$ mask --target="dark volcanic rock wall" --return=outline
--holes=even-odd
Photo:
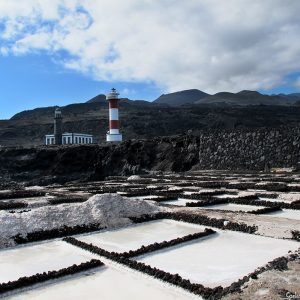
[[[102,179],[107,176],[136,174],[150,171],[161,171],[182,172],[194,169],[247,170],[263,170],[267,164],[271,167],[296,167],[300,159],[300,127],[283,127],[272,129],[205,131],[196,136],[187,136],[163,137],[150,140],[131,140],[115,145],[93,145],[50,147],[40,147],[24,149],[20,148],[1,148],[0,153],[0,171],[3,177],[20,180],[28,180],[32,183],[46,183],[54,181],[61,182],[78,179]]]
[[[199,165],[204,168],[229,169],[247,169],[262,170],[267,163],[271,167],[288,167],[297,166],[297,163],[300,162],[300,127],[289,128],[265,129],[258,129],[250,131],[234,131],[222,132],[211,134],[203,134],[199,137],[201,141],[199,149]]]

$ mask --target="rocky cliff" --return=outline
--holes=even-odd
[[[22,148],[0,148],[0,171],[3,179],[28,181],[32,184],[37,184],[57,182],[64,182],[72,180],[101,180],[108,176],[137,174],[152,171],[182,172],[190,170],[213,169],[242,171],[247,170],[264,170],[265,166],[276,167],[296,167],[300,161],[300,127],[282,127],[273,129],[265,128],[246,130],[232,130],[204,131],[197,135],[185,135],[169,137],[162,137],[149,140],[129,140],[119,144],[111,145],[98,145]]]

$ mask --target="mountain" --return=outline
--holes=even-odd
[[[192,104],[201,99],[209,95],[210,94],[208,94],[197,89],[188,89],[190,90],[185,90],[177,92],[162,95],[152,102],[162,104],[167,104],[174,107],[183,105],[188,104]]]
[[[216,105],[216,104],[240,106],[259,105],[290,105],[294,103],[291,99],[287,98],[277,95],[270,95],[272,96],[262,94],[256,91],[243,90],[237,93],[223,92],[218,93],[214,95],[210,95],[199,100],[194,103],[197,104],[212,104]]]
[[[100,94],[96,96],[86,102],[87,103],[98,103],[105,102],[106,100],[106,96],[104,94]]]
[[[290,100],[293,101],[300,101],[300,93],[293,93],[289,94],[278,94],[278,96],[284,99]]]
[[[175,107],[192,104],[220,105],[233,106],[263,105],[292,105],[299,101],[300,101],[300,93],[271,95],[265,95],[260,93],[256,91],[244,90],[237,93],[224,92],[220,92],[213,95],[208,94],[196,89],[191,89],[162,95],[152,103],[163,104]]]

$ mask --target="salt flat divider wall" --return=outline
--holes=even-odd
[[[81,225],[77,225],[73,227],[66,226],[54,229],[48,230],[44,230],[27,233],[28,234],[24,237],[19,234],[13,237],[14,241],[18,244],[25,244],[31,242],[41,241],[44,240],[57,238],[62,237],[69,235],[85,233],[89,232],[98,231],[106,228],[97,223],[92,223],[94,224]]]
[[[295,203],[287,203],[278,201],[274,202],[271,201],[261,200],[256,196],[248,196],[232,198],[228,197],[229,198],[214,198],[201,200],[199,194],[197,196],[189,195],[184,198],[200,200],[196,202],[187,202],[186,205],[188,207],[202,207],[221,204],[226,204],[230,203],[244,205],[259,206],[263,206],[275,209],[270,211],[261,209],[261,213],[265,213],[282,209],[287,209],[300,210],[300,203],[296,201]],[[249,213],[253,213],[258,211],[247,212]]]
[[[162,219],[171,219],[177,221],[181,221],[194,224],[213,227],[225,230],[239,231],[242,232],[253,234],[258,230],[257,226],[249,226],[243,223],[237,223],[229,221],[225,219],[218,219],[212,218],[202,215],[198,215],[186,213],[172,212],[160,212],[153,215],[145,215],[138,217],[131,217],[130,219],[135,223],[139,223],[157,220]]]
[[[12,199],[23,198],[39,197],[47,195],[45,194],[47,193],[43,191],[27,190],[14,190],[16,191],[11,191],[3,193],[4,192],[0,193],[0,200]]]
[[[136,256],[145,254],[151,252],[163,249],[168,247],[172,247],[176,245],[204,237],[209,236],[216,233],[217,232],[211,229],[205,228],[206,229],[202,232],[191,234],[168,241],[164,241],[159,243],[154,243],[147,246],[141,246],[139,249],[135,250],[131,250],[127,252],[123,252],[121,255],[124,257],[128,258]]]
[[[82,263],[78,265],[75,264],[69,267],[54,271],[50,271],[42,273],[38,273],[34,275],[22,277],[14,281],[10,281],[6,283],[0,283],[0,295],[13,290],[27,287],[35,284],[44,282],[53,279],[55,279],[74,274],[104,265],[100,260],[93,259],[89,261]]]

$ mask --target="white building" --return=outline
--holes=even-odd
[[[93,142],[93,135],[86,134],[70,133],[63,133],[62,136],[62,143],[63,145],[78,144],[92,144]],[[54,134],[50,134],[45,136],[45,144],[48,145],[54,145],[55,143],[55,139]]]

